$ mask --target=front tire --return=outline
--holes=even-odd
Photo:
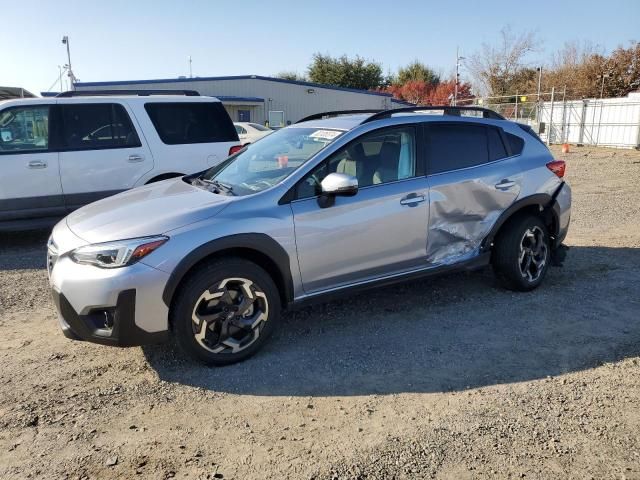
[[[251,356],[261,348],[279,323],[281,305],[277,288],[271,277],[258,265],[240,258],[214,260],[205,264],[193,273],[180,288],[171,312],[171,320],[178,344],[186,353],[205,364],[221,366],[239,362]]]
[[[540,218],[528,215],[516,219],[506,226],[505,230],[497,237],[494,246],[493,265],[495,273],[500,283],[507,289],[518,291],[531,291],[541,284],[546,274],[550,261],[550,241],[547,228]]]

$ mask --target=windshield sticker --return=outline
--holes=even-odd
[[[332,140],[334,139],[342,133],[343,132],[332,130],[318,130],[308,136],[311,138]]]

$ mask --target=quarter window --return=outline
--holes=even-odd
[[[220,102],[206,102],[192,103],[186,102],[174,103],[145,103],[145,108],[155,128],[163,143],[171,145],[184,144],[226,142],[238,141],[238,135],[226,111]]]
[[[522,153],[524,146],[524,140],[518,136],[508,133],[506,133],[507,140],[510,144],[512,155],[518,155]]]
[[[297,186],[296,198],[301,199],[315,196],[321,193],[320,183],[330,173],[344,173],[356,177],[360,188],[410,178],[416,176],[416,164],[415,131],[413,127],[381,130],[369,133],[337,152],[307,175]]]
[[[0,153],[21,153],[43,151],[49,150],[49,106],[32,106],[30,107],[24,107],[10,108],[0,112]]]
[[[489,161],[493,161],[508,157],[501,135],[499,131],[495,128],[491,127],[487,127],[488,142],[489,154]]]
[[[116,104],[98,103],[100,104],[72,104],[62,105],[62,140],[65,150],[86,150],[112,148],[127,148],[140,147],[141,143],[126,111],[122,105]]]

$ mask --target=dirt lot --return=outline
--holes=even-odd
[[[406,284],[285,315],[282,329],[263,352],[247,362],[227,368],[206,368],[187,360],[169,346],[122,350],[65,340],[59,331],[48,293],[44,263],[46,232],[1,237],[0,251],[0,478],[303,478],[328,479],[483,478],[640,478],[640,165],[640,152],[577,148],[565,157],[574,194],[572,227],[567,242],[572,247],[564,269],[553,268],[543,286],[531,294],[515,294],[498,288],[489,270]]]

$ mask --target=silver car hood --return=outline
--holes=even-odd
[[[217,214],[230,202],[233,197],[218,195],[191,185],[180,179],[172,179],[129,190],[85,206],[71,213],[66,219],[68,227],[74,234],[90,243],[95,243],[161,234],[173,229],[211,217]]]

